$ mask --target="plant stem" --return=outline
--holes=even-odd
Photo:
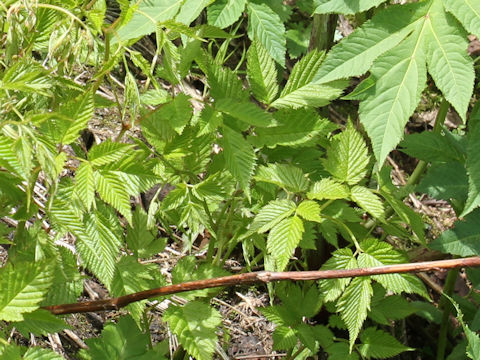
[[[335,31],[337,23],[338,16],[335,14],[314,14],[313,19],[311,34],[309,48],[309,50],[317,49],[318,50],[328,50],[332,47],[334,38]]]
[[[452,305],[446,297],[442,297],[440,301],[439,306],[443,311],[442,321],[439,334],[437,349],[437,360],[441,360],[445,358],[445,354],[449,324],[449,317],[452,309]],[[458,269],[454,269],[449,271],[447,275],[444,287],[443,292],[451,297],[455,284],[459,271]]]

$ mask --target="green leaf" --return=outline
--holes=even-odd
[[[359,110],[360,119],[372,141],[373,152],[381,165],[390,151],[394,149],[403,136],[405,124],[417,106],[426,83],[426,67],[424,50],[425,34],[425,24],[421,25],[404,41],[398,46],[381,56],[374,64],[371,70],[371,76],[376,79],[376,84],[368,98],[361,102]]]
[[[273,60],[265,49],[258,41],[254,41],[250,46],[247,55],[247,74],[251,89],[252,92],[256,99],[264,103],[269,104],[274,100],[278,92],[277,75],[277,71]]]
[[[428,194],[431,198],[447,200],[454,199],[463,202],[467,199],[468,187],[468,177],[464,166],[457,161],[440,164],[432,164],[427,173],[422,179],[419,185],[417,186],[416,191]]]
[[[320,213],[321,211],[320,205],[316,202],[311,200],[303,200],[298,206],[295,213],[306,220],[310,221],[321,222],[322,220]]]
[[[256,180],[262,182],[271,183],[283,188],[287,191],[296,193],[305,192],[308,188],[309,182],[307,177],[300,168],[287,164],[270,164],[267,166],[260,166],[255,177]]]
[[[61,114],[64,114],[69,120],[60,120],[58,124],[57,132],[62,133],[62,137],[58,141],[65,145],[74,142],[79,136],[80,131],[86,128],[88,122],[93,115],[94,109],[94,99],[91,91],[89,91],[84,94],[62,106],[60,110]]]
[[[0,293],[0,319],[7,321],[20,321],[24,320],[23,313],[30,313],[38,308],[41,302],[44,298],[53,280],[53,268],[52,264],[46,261],[40,261],[35,263],[18,263],[14,265],[10,263],[0,269],[0,287],[2,290]]]
[[[338,79],[347,78],[361,75],[370,69],[373,62],[377,57],[396,46],[411,32],[418,21],[422,21],[430,3],[421,2],[412,4],[404,5],[391,6],[375,15],[373,18],[343,40],[331,50],[314,78],[316,82],[323,83]]]
[[[365,329],[360,336],[361,344],[359,347],[359,351],[362,356],[367,358],[384,359],[395,356],[405,351],[413,351],[414,349],[405,346],[399,342],[394,337],[382,330],[378,330],[374,327],[370,327]]]
[[[347,129],[334,137],[330,146],[327,151],[327,158],[324,162],[325,169],[337,179],[350,185],[358,184],[365,176],[367,171],[367,167],[369,162],[368,149],[364,140],[360,134],[349,124]]]
[[[295,330],[289,327],[285,326],[277,326],[274,331],[272,335],[274,344],[273,348],[276,350],[290,350],[296,345],[297,341],[297,336]]]
[[[320,67],[325,56],[325,53],[317,50],[314,50],[310,52],[299,61],[295,64],[284,88],[281,94],[281,97],[286,95],[312,82],[315,75]]]
[[[285,28],[279,16],[266,4],[257,4],[252,2],[248,2],[247,5],[249,24],[248,22],[248,37],[252,40],[258,40],[265,48],[275,61],[283,67],[285,66],[286,40],[285,35]]]
[[[182,307],[176,306],[170,306],[165,312],[162,319],[167,322],[172,332],[177,335],[179,341],[191,356],[199,360],[211,360],[217,341],[216,328],[221,325],[221,315],[212,307],[202,302],[196,301],[191,301]]]
[[[375,321],[383,325],[390,325],[390,320],[399,320],[404,318],[416,312],[416,309],[405,298],[400,295],[392,295],[382,298],[381,300],[375,301],[375,297],[372,301],[371,312],[367,315]]]
[[[382,219],[384,214],[384,209],[383,204],[380,198],[369,189],[365,187],[356,185],[357,186],[352,187],[350,196],[356,203],[375,218]]]
[[[238,100],[231,98],[223,98],[218,100],[215,104],[215,108],[219,111],[229,115],[249,125],[261,127],[268,127],[276,124],[275,120],[269,112],[265,111],[253,103],[251,102],[239,102]]]
[[[206,73],[211,95],[215,100],[224,99],[232,100],[233,99],[237,99],[243,102],[248,102],[248,92],[244,91],[242,83],[235,72],[233,72],[230,68],[222,67],[216,64],[212,58],[208,56],[206,60],[209,61]]]
[[[183,2],[176,0],[145,0],[140,2],[131,19],[120,27],[112,39],[112,43],[138,38],[142,36],[147,35],[155,31],[157,22],[167,21],[175,17]]]
[[[445,12],[441,1],[435,1],[429,14],[429,19],[426,37],[428,70],[434,80],[437,87],[441,90],[445,97],[453,106],[463,120],[466,121],[466,114],[473,89],[475,75],[473,65],[473,60],[467,53],[468,42],[466,37],[467,35],[463,29],[459,27],[454,18],[449,14]],[[480,26],[480,6],[477,5],[478,9],[479,23]]]
[[[208,18],[208,24],[219,27],[223,29],[231,25],[240,18],[245,8],[246,0],[216,0],[213,4],[209,6],[207,10]]]
[[[466,168],[468,172],[468,197],[464,208],[460,216],[464,217],[480,205],[480,160],[477,152],[480,151],[480,126],[478,126],[478,119],[471,118],[469,123],[472,127],[468,135]],[[476,120],[476,123],[472,122]]]
[[[240,185],[244,190],[248,188],[256,163],[256,157],[252,146],[244,139],[242,135],[224,125],[223,130],[224,136],[222,140],[223,151],[225,158],[225,166],[234,177],[240,184]]]
[[[370,279],[367,277],[358,277],[353,279],[347,287],[338,301],[337,306],[337,310],[340,314],[342,319],[345,323],[349,332],[350,342],[350,351],[352,349],[363,323],[367,316],[367,313],[370,308],[370,303],[373,292]]]
[[[446,253],[462,256],[480,255],[480,210],[475,210],[465,217],[464,221],[456,221],[453,229],[443,232],[439,237],[429,244],[429,248]]]
[[[78,168],[75,175],[76,186],[76,190],[79,197],[85,205],[86,211],[90,210],[93,204],[95,196],[95,181],[93,169],[90,163],[86,162],[82,162]]]
[[[126,239],[129,249],[133,251],[135,255],[141,258],[147,258],[162,251],[166,244],[165,238],[159,238],[154,234],[153,227],[149,223],[149,219],[147,214],[141,207],[137,206],[133,214],[132,226],[127,225],[127,234]]]
[[[188,96],[180,92],[172,101],[162,106],[158,112],[158,116],[168,120],[171,126],[178,134],[182,134],[184,128],[189,122],[192,116],[192,107]]]
[[[302,221],[298,216],[294,216],[282,220],[271,229],[267,239],[267,250],[274,258],[276,263],[277,271],[283,271],[286,267],[290,258],[292,255],[294,250],[300,242],[304,231],[304,226]]]
[[[65,358],[64,357],[56,353],[52,350],[38,347],[32,347],[27,350],[23,356],[22,360],[62,360]]]
[[[88,158],[90,162],[93,166],[100,166],[111,163],[119,161],[121,159],[133,148],[131,144],[127,144],[115,142],[113,142],[109,139],[106,140],[98,145],[94,145],[90,150],[88,154]]]
[[[128,193],[123,179],[113,172],[105,171],[97,171],[95,174],[95,187],[103,200],[111,205],[125,217],[130,224],[132,222],[132,218],[130,201],[130,197]]]
[[[188,25],[199,16],[203,9],[216,0],[185,0],[182,2],[182,6],[178,14],[175,19],[178,22]]]
[[[260,233],[266,232],[285,218],[293,214],[296,208],[296,205],[293,201],[284,199],[285,200],[274,200],[270,202],[261,209],[254,219],[250,228],[251,231],[256,231]]]
[[[71,327],[62,319],[50,313],[48,310],[38,309],[31,313],[23,314],[24,321],[15,323],[14,325],[17,330],[21,332],[23,336],[28,337],[30,332],[36,335],[42,335],[46,336],[50,333],[56,333],[61,331],[64,329],[70,329]]]
[[[318,5],[314,11],[314,13],[328,14],[329,13],[338,13],[347,15],[351,15],[357,13],[365,11],[373,7],[375,7],[386,1],[384,0],[321,0],[317,3]]]
[[[324,178],[319,181],[314,183],[311,189],[307,194],[307,198],[311,199],[321,200],[326,199],[341,199],[348,198],[350,194],[348,187],[345,185],[337,182],[331,178]]]
[[[0,165],[5,168],[10,172],[19,176],[23,179],[28,181],[29,175],[25,170],[19,157],[19,153],[15,151],[15,141],[8,137],[0,136]]]
[[[450,142],[448,137],[436,132],[424,131],[424,132],[407,135],[404,140],[400,144],[400,150],[410,156],[429,162],[436,162],[463,161],[463,154]]]
[[[479,38],[480,38],[480,4],[474,0],[444,0],[443,2],[447,10],[453,14],[462,24],[468,32],[473,34]]]

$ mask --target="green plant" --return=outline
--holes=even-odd
[[[23,336],[42,335],[66,329],[70,325],[40,307],[76,302],[82,292],[84,279],[96,279],[114,298],[167,285],[167,280],[155,264],[146,262],[173,242],[184,255],[170,272],[173,284],[228,275],[225,264],[232,256],[241,262],[243,273],[259,266],[267,271],[363,268],[411,262],[416,249],[435,250],[457,256],[480,255],[477,220],[479,200],[478,137],[479,103],[475,80],[475,60],[467,54],[467,31],[480,38],[480,6],[470,1],[431,0],[392,6],[383,1],[298,0],[293,6],[270,0],[154,0],[109,2],[105,0],[52,2],[0,2],[2,31],[0,57],[0,202],[0,241],[8,250],[8,258],[0,273],[0,358],[59,358],[49,350],[12,343],[9,335],[15,327]],[[286,351],[287,358],[302,358],[324,352],[332,359],[387,358],[415,349],[392,336],[403,320],[414,313],[432,321],[432,297],[419,278],[410,274],[389,274],[301,283],[267,284],[272,305],[260,311],[277,326],[273,336],[275,350]],[[186,304],[174,298],[162,318],[187,353],[199,360],[209,359],[218,351],[222,317],[209,301],[222,290],[204,289],[182,294]],[[165,357],[169,349],[165,341],[152,345],[148,302],[144,300],[127,305],[128,314],[105,326],[100,338],[87,340],[88,348],[78,354],[84,359]],[[425,220],[403,202],[419,181],[416,191],[449,201],[460,218],[454,227],[433,240],[425,235]],[[311,14],[357,15],[358,28],[329,51],[307,50],[310,38],[302,37],[304,27],[318,33],[320,22],[310,22]],[[451,339],[448,349],[477,358],[480,311],[468,313],[465,309],[480,302],[478,269],[466,271],[472,288],[467,297],[453,296],[468,344]],[[427,70],[443,98],[434,130],[403,136],[404,128],[424,93],[428,98],[435,89],[424,92],[428,80]],[[394,186],[385,158],[400,143],[399,150],[421,161],[405,187]],[[354,104],[359,99],[359,121],[331,122],[327,106]],[[437,350],[433,343],[417,351],[446,353],[450,305],[442,303],[444,335]],[[442,126],[450,103],[467,126],[454,130]],[[90,144],[88,126],[110,127],[101,112],[112,116],[114,125]],[[348,96],[350,79],[369,72]],[[140,205],[138,195],[153,190],[153,198]],[[153,50],[147,52],[139,40],[147,35]],[[451,272],[446,284],[453,284],[457,273]],[[205,248],[197,252],[199,239],[205,239]]]

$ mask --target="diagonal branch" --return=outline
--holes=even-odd
[[[416,272],[465,267],[480,267],[480,257],[471,257],[445,260],[399,264],[367,268],[332,270],[309,271],[275,272],[261,271],[194,281],[157,288],[109,299],[48,306],[42,307],[55,315],[111,310],[117,310],[131,303],[155,297],[168,295],[183,292],[201,289],[257,283],[266,283],[274,281],[301,281],[353,277],[377,275],[396,273]]]

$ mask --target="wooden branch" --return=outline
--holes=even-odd
[[[301,281],[378,275],[396,273],[431,271],[441,269],[447,269],[463,267],[476,267],[480,266],[480,257],[465,258],[390,265],[376,267],[351,269],[310,271],[276,272],[261,271],[201,280],[192,281],[179,284],[175,284],[109,299],[81,302],[77,303],[46,306],[42,308],[56,315],[65,314],[90,312],[112,310],[117,310],[131,303],[155,297],[168,295],[188,291],[219,287],[258,283],[266,283],[274,281]]]

